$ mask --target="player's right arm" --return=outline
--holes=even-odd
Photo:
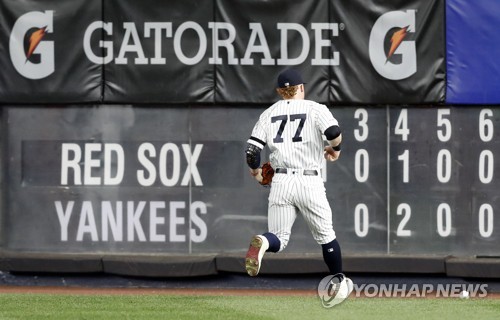
[[[250,174],[259,182],[263,181],[262,180],[261,170],[260,165],[261,160],[260,159],[260,154],[262,150],[260,147],[255,144],[249,141],[254,137],[250,137],[248,144],[247,142],[247,147],[245,151],[246,157],[246,162],[250,169]]]

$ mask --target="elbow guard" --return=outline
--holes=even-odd
[[[327,140],[331,141],[340,136],[341,132],[341,130],[339,126],[337,125],[333,125],[326,129],[324,133],[326,137]]]
[[[246,160],[248,165],[251,169],[255,169],[259,168],[260,164],[260,154],[262,150],[258,147],[252,144],[247,144],[247,147],[245,151],[246,155]]]
[[[341,130],[339,126],[337,125],[333,125],[326,129],[324,133],[326,137],[330,144],[331,144],[331,141],[337,138],[341,135]],[[341,143],[337,144],[339,145],[333,146],[332,145],[333,150],[338,151],[342,150],[341,149]]]

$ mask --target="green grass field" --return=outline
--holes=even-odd
[[[421,320],[440,319],[500,319],[500,299],[481,298],[465,300],[453,298],[352,298],[330,309],[323,308],[318,297],[294,297],[220,296],[162,295],[92,295],[26,294],[0,294],[0,319],[168,319],[284,319],[288,320],[297,319],[305,320],[312,319],[371,319],[416,319]]]

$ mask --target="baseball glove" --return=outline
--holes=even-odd
[[[272,181],[272,179],[274,175],[274,170],[271,165],[270,162],[267,162],[263,164],[261,168],[262,169],[261,173],[262,177],[262,181],[260,183],[261,185],[268,186]]]

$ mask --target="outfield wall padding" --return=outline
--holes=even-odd
[[[103,273],[102,255],[84,254],[69,254],[47,253],[14,252],[10,251],[0,251],[0,270],[12,272],[55,273]]]
[[[163,255],[146,256],[130,255],[111,255],[103,257],[103,271],[110,274],[132,276],[161,277],[186,277],[216,275],[217,273],[215,259],[215,255],[193,255],[189,256]]]
[[[413,256],[397,255],[345,255],[343,258],[343,267],[345,272],[366,273],[412,273],[435,274],[442,274],[446,273],[445,261],[447,257],[442,255],[418,255]],[[328,273],[328,269],[321,254],[288,254],[266,254],[265,258],[262,263],[261,274],[297,274]],[[234,255],[221,255],[217,256],[217,267],[219,271],[232,272],[236,273],[245,271],[244,262],[244,254]]]
[[[442,255],[407,255],[409,256],[401,255],[360,255],[358,256],[346,256],[343,261],[344,269],[350,272],[359,272],[363,273],[367,272],[386,273],[414,273],[431,274],[446,273],[446,268],[445,266],[447,257]]]
[[[446,274],[449,276],[465,277],[476,278],[500,278],[500,258],[487,258],[465,257],[453,257],[446,260]]]
[[[71,255],[31,253],[21,253],[2,251],[0,255],[0,272],[23,273],[100,273],[126,276],[160,278],[168,278],[212,276],[224,273],[245,274],[245,253],[193,255],[173,255],[169,254],[141,255],[120,254],[116,255],[87,255],[75,254]],[[451,277],[478,278],[500,278],[500,258],[438,256],[426,255],[344,255],[343,260],[344,273],[373,274],[380,274],[445,275]],[[328,270],[323,261],[321,254],[266,254],[260,271],[260,275],[289,275],[328,274]]]

